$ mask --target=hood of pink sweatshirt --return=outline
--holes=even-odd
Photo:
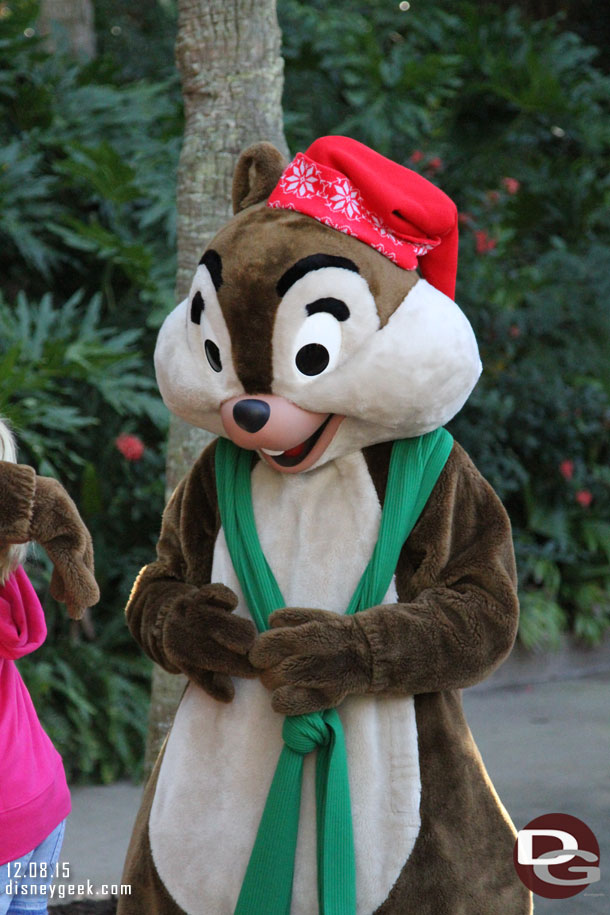
[[[15,663],[20,658],[34,651],[44,642],[47,632],[43,611],[34,589],[22,568],[18,568],[0,588],[0,864],[14,860],[34,849],[70,812],[70,798],[61,757],[41,725],[29,694]]]

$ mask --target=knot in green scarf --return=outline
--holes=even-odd
[[[318,748],[325,746],[330,742],[331,737],[328,726],[321,712],[312,714],[296,716],[286,718],[283,725],[282,736],[285,744],[296,753],[306,755]]]

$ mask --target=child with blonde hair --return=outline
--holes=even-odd
[[[55,563],[50,592],[58,599],[65,602],[72,617],[79,618],[87,607],[97,602],[99,593],[93,574],[93,554],[90,536],[69,496],[56,480],[37,476],[32,467],[17,464],[15,444],[8,426],[0,418],[0,915],[21,915],[47,912],[48,891],[57,865],[67,816],[70,811],[70,797],[61,757],[40,724],[27,689],[14,662],[40,647],[47,635],[44,614],[36,594],[22,566],[28,541],[37,540]]]

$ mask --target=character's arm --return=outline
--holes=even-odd
[[[170,673],[183,673],[215,698],[228,703],[235,695],[231,676],[254,677],[257,673],[247,658],[256,638],[256,629],[251,621],[232,615],[237,603],[237,596],[223,584],[210,582],[213,549],[218,529],[217,513],[212,500],[215,489],[210,478],[213,464],[212,450],[208,449],[189,475],[179,484],[164,512],[161,535],[157,545],[157,560],[144,568],[136,580],[126,611],[128,625],[134,637],[153,660]]]
[[[270,619],[271,630],[261,635],[250,656],[253,663],[261,669],[263,682],[273,691],[273,708],[286,714],[299,714],[339,704],[349,693],[375,693],[381,695],[413,694],[468,686],[486,677],[508,655],[515,638],[518,619],[515,566],[509,521],[501,502],[458,445],[456,445],[420,519],[403,549],[395,577],[399,603],[373,607],[348,617],[319,610],[288,608],[276,612]]]
[[[42,545],[55,565],[50,586],[51,595],[59,601],[66,603],[70,616],[79,619],[86,608],[98,603],[99,591],[93,575],[93,550],[90,535],[80,516],[74,503],[60,483],[52,478],[37,476],[33,468],[0,460],[0,544],[13,544],[37,541]]]

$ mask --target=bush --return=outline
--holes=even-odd
[[[121,86],[121,76],[106,57],[88,64],[77,63],[62,53],[48,54],[37,37],[24,35],[35,26],[37,3],[26,1],[11,5],[12,14],[3,20],[0,41],[0,102],[6,115],[0,123],[0,262],[2,288],[10,302],[21,289],[31,298],[39,298],[51,287],[58,300],[66,299],[82,288],[88,297],[101,291],[104,315],[111,315],[116,326],[157,328],[173,300],[175,276],[175,174],[182,131],[181,103],[177,76],[153,84],[144,80]]]
[[[152,380],[144,371],[143,358],[136,348],[142,333],[101,326],[99,295],[86,305],[79,293],[60,308],[54,308],[50,295],[32,305],[22,292],[12,309],[0,298],[0,413],[10,415],[27,461],[37,466],[39,472],[73,482],[71,488],[94,538],[97,577],[103,601],[94,612],[96,639],[89,644],[83,640],[86,632],[69,631],[64,608],[58,608],[48,593],[51,565],[41,556],[27,568],[44,602],[50,635],[48,643],[33,656],[19,663],[44,725],[63,752],[69,777],[107,780],[138,772],[146,721],[149,665],[130,638],[121,612],[138,570],[152,555],[163,499],[163,457],[161,449],[146,448],[138,460],[128,460],[117,447],[118,432],[131,427],[148,428],[151,438],[165,431],[166,419]]]
[[[126,650],[123,617],[117,616],[96,633],[94,641],[85,641],[80,637],[68,638],[56,616],[52,621],[47,642],[32,656],[20,660],[19,667],[45,729],[62,755],[67,777],[71,783],[86,781],[108,783],[125,776],[136,779],[142,775],[143,749],[147,728],[147,708],[150,686],[150,664],[145,657]]]
[[[44,555],[27,567],[45,605],[50,635],[47,645],[19,663],[42,721],[62,752],[70,777],[106,781],[139,771],[143,750],[150,666],[128,633],[122,612],[137,572],[153,555],[164,499],[164,449],[168,418],[157,392],[151,361],[157,326],[172,304],[175,273],[174,177],[182,131],[181,105],[177,78],[124,83],[125,76],[107,56],[85,65],[62,53],[48,54],[34,34],[37,4],[26,0],[5,5],[0,40],[0,223],[0,411],[13,424],[20,443],[20,460],[34,465],[39,473],[58,476],[76,501],[93,536],[102,601],[92,613],[93,627],[69,627],[64,608],[56,606],[47,592],[50,570]],[[120,435],[130,434],[145,446],[142,453],[117,448]]]

